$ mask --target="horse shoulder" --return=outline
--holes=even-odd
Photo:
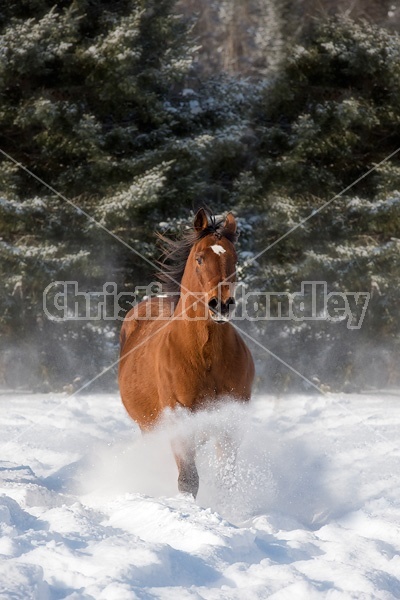
[[[120,333],[120,349],[123,350],[128,340],[134,335],[139,333],[142,329],[157,328],[162,326],[162,321],[170,318],[173,311],[169,303],[164,298],[156,297],[145,300],[134,306],[126,315]]]
[[[164,406],[160,399],[157,366],[160,352],[163,347],[166,331],[171,320],[171,311],[167,303],[156,297],[144,301],[132,308],[126,316],[121,332],[121,355],[119,367],[119,386],[123,403],[129,415],[138,423],[143,431],[154,426],[162,411]]]

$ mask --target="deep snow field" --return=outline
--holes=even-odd
[[[0,459],[0,599],[139,600],[230,599],[241,600],[288,599],[400,599],[400,392],[355,395],[257,396],[247,409],[230,405],[165,427],[145,437],[125,413],[118,395],[0,394],[2,433]],[[196,502],[177,493],[177,473],[168,440],[177,429],[199,440],[200,491]],[[212,439],[226,430],[241,440],[235,472],[220,464]]]

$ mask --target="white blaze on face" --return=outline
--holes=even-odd
[[[225,253],[227,251],[219,244],[215,244],[211,246],[211,248],[215,254],[220,255]]]

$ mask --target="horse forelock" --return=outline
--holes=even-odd
[[[223,226],[225,222],[223,219],[217,219],[207,211],[208,221],[208,226],[200,231],[190,230],[184,233],[180,239],[174,240],[161,234],[156,234],[161,243],[162,255],[158,263],[161,268],[157,274],[158,278],[163,285],[163,291],[176,294],[180,294],[180,286],[188,257],[194,244],[210,235],[214,235],[216,239],[220,240],[224,238],[233,244],[237,241],[238,234]]]

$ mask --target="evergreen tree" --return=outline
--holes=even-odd
[[[271,322],[262,332],[266,344],[309,378],[319,375],[331,386],[348,387],[351,380],[360,386],[398,381],[393,366],[398,358],[400,326],[397,305],[399,293],[400,183],[400,152],[381,164],[383,160],[400,147],[399,123],[400,115],[400,38],[369,24],[356,24],[347,20],[335,20],[318,27],[307,44],[293,50],[282,73],[273,84],[268,85],[254,112],[254,126],[258,158],[253,169],[240,177],[236,185],[236,196],[241,210],[253,214],[256,205],[259,213],[255,226],[253,251],[257,253],[270,246],[257,260],[257,268],[248,269],[253,285],[267,291],[300,292],[301,281],[327,281],[328,291],[355,292],[371,292],[372,296],[363,327],[358,331],[347,329],[347,323]],[[286,366],[278,366],[270,360],[278,386],[288,372]],[[362,177],[357,185],[345,191],[346,187]],[[297,382],[297,375],[288,378]],[[389,354],[382,352],[387,346]]]
[[[117,242],[67,202],[66,197],[97,218],[104,197],[130,186],[132,181],[149,178],[149,165],[142,162],[143,154],[154,152],[170,134],[173,119],[165,101],[183,79],[190,61],[182,23],[171,14],[172,1],[159,2],[123,1],[112,4],[105,2],[11,3],[2,14],[0,45],[2,57],[0,65],[0,147],[24,168],[2,155],[0,167],[3,197],[0,206],[2,305],[1,325],[6,352],[4,368],[9,385],[22,380],[22,371],[29,372],[28,379],[48,379],[53,386],[84,373],[87,378],[98,373],[102,354],[111,363],[104,329],[85,322],[52,323],[43,318],[42,295],[47,285],[54,280],[77,280],[84,290],[97,289],[108,280],[124,281],[118,262],[121,254]],[[24,357],[25,368],[12,377],[16,353],[11,351],[13,343]],[[135,255],[130,254],[129,259],[137,268],[139,279],[144,266]],[[43,180],[64,197],[55,195],[38,180]],[[147,190],[143,197],[133,198],[139,205],[151,195]],[[37,355],[35,343],[42,340],[42,349]]]
[[[0,166],[2,197],[0,204],[1,302],[4,307],[0,320],[6,354],[4,371],[10,385],[22,376],[19,368],[16,377],[10,375],[16,354],[9,350],[14,344],[23,355],[27,378],[47,379],[53,387],[81,376],[97,375],[100,365],[115,360],[118,323],[102,324],[79,322],[53,323],[43,318],[42,292],[52,281],[77,281],[83,290],[100,290],[106,281],[115,281],[123,292],[149,281],[154,271],[148,264],[158,258],[154,248],[154,230],[161,220],[171,228],[198,203],[208,201],[223,206],[239,170],[247,166],[247,146],[243,136],[246,125],[238,116],[246,111],[250,101],[247,85],[220,79],[203,82],[188,74],[192,63],[192,49],[187,39],[185,23],[173,13],[174,0],[122,0],[115,3],[79,0],[54,3],[43,0],[33,3],[10,3],[0,17],[0,147],[12,160],[3,154]],[[33,351],[37,340],[44,340],[40,355]],[[87,215],[91,215],[104,229],[99,228]],[[121,239],[123,244],[108,234],[105,229]]]
[[[250,290],[298,292],[302,281],[327,281],[328,291],[371,292],[372,298],[361,330],[347,330],[345,322],[255,323],[253,332],[261,342],[311,379],[316,376],[331,386],[347,388],[352,380],[360,385],[376,382],[394,383],[393,357],[398,357],[399,324],[398,313],[400,194],[398,156],[378,164],[399,147],[400,45],[398,36],[370,25],[343,20],[328,22],[317,28],[304,46],[293,48],[279,76],[252,84],[222,75],[206,80],[196,70],[185,23],[175,15],[174,0],[66,1],[54,4],[40,0],[34,3],[9,3],[0,16],[0,147],[1,151],[0,248],[2,361],[3,377],[10,386],[21,382],[26,372],[26,384],[43,381],[57,388],[81,375],[81,383],[117,358],[118,322],[50,321],[43,314],[43,291],[53,281],[78,281],[80,291],[101,290],[104,283],[114,281],[122,292],[149,282],[154,274],[155,228],[174,233],[186,226],[188,215],[201,204],[209,204],[217,212],[236,207],[241,230],[239,274]],[[255,346],[262,376],[282,389],[297,384],[300,380]],[[358,186],[341,193],[359,177]]]

